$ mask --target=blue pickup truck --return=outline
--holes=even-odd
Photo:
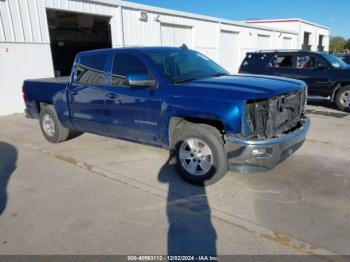
[[[184,48],[146,47],[148,48],[124,48],[99,50],[79,53],[75,60],[70,77],[33,80],[24,81],[23,90],[27,117],[39,119],[43,134],[48,141],[55,143],[67,140],[74,132],[87,132],[127,140],[169,149],[178,172],[185,180],[198,185],[207,185],[216,182],[230,170],[241,172],[262,171],[269,170],[296,151],[303,143],[310,124],[309,119],[304,115],[307,88],[304,82],[290,79],[265,76],[239,75],[230,75],[221,67],[201,53]]]

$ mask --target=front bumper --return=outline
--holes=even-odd
[[[277,138],[266,140],[246,140],[231,136],[225,136],[225,148],[227,156],[229,170],[242,173],[255,172],[262,172],[270,170],[287,158],[303,145],[310,126],[310,119],[306,117],[303,121],[302,126],[298,129],[289,134]]]

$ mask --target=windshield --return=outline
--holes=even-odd
[[[342,61],[342,60],[335,56],[330,54],[325,53],[321,55],[323,56],[323,57],[331,63],[334,68],[342,68],[347,67],[347,64]]]
[[[215,76],[227,75],[229,73],[213,61],[205,56],[195,51],[184,49],[170,49],[166,50],[162,50],[158,52],[149,52],[148,54],[153,61],[161,72],[168,77],[168,79],[174,83],[178,83],[188,81],[204,78]]]

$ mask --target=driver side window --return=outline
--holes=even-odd
[[[113,61],[112,72],[112,85],[119,86],[128,86],[128,76],[130,75],[139,74],[148,75],[150,79],[152,79],[151,75],[149,71],[142,61],[140,59],[133,55],[127,54],[116,54],[114,57]]]

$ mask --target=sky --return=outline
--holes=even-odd
[[[346,38],[350,38],[350,23],[348,19],[350,7],[350,0],[293,0],[291,1],[281,0],[219,0],[215,1],[211,0],[132,0],[128,2],[133,2],[166,8],[222,18],[233,20],[262,19],[300,18],[325,26],[331,27],[331,36],[342,36]]]

